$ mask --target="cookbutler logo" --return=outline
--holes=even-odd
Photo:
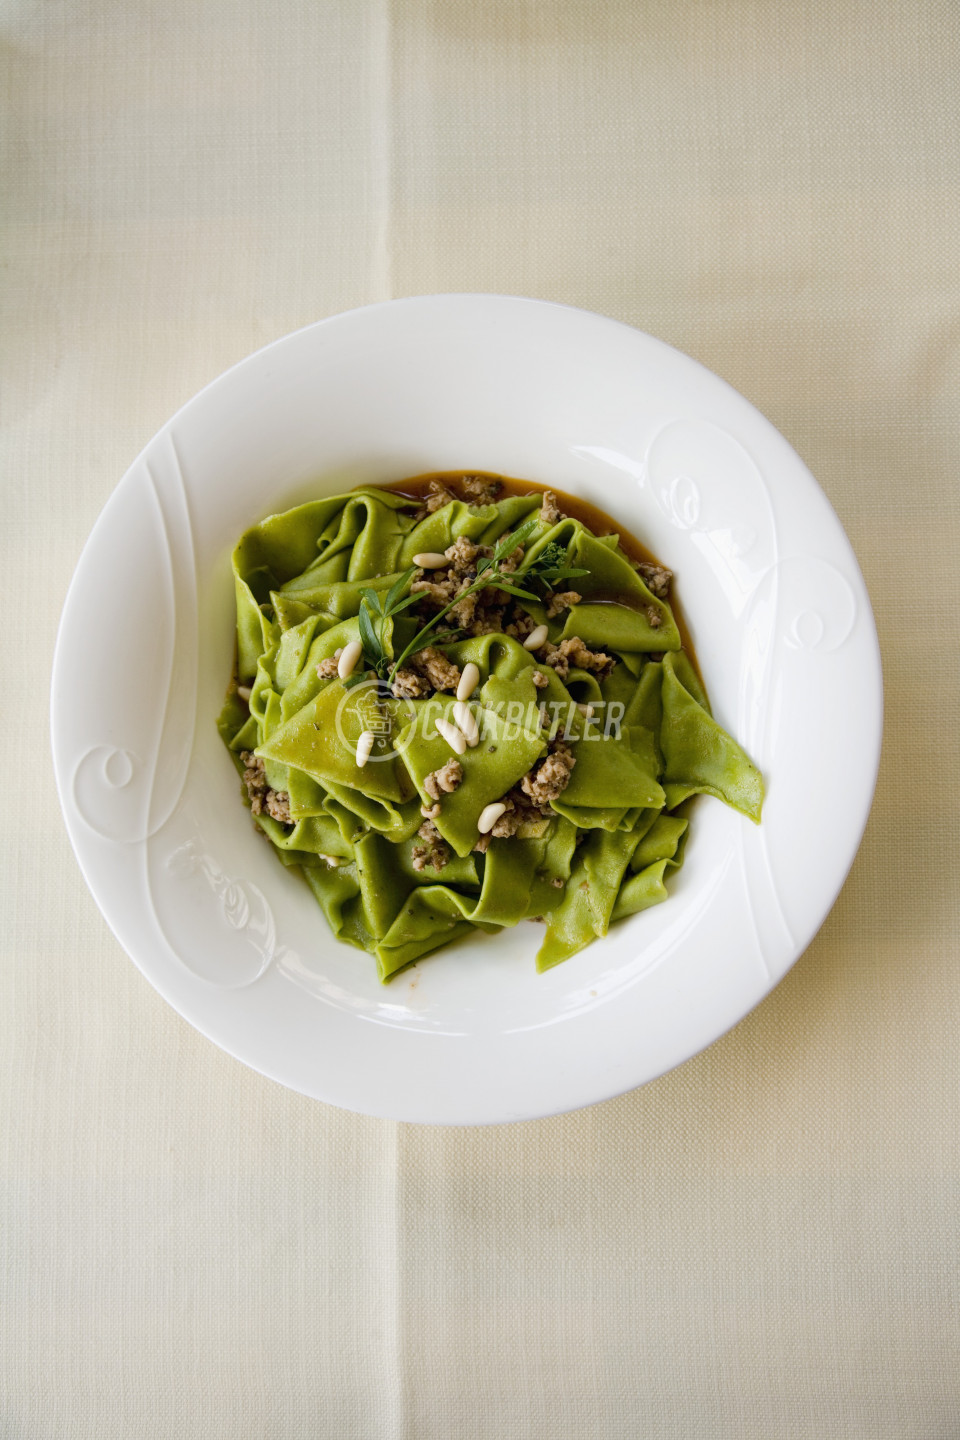
[[[395,743],[398,736],[418,721],[418,711],[410,700],[397,699],[385,694],[376,680],[366,680],[346,690],[336,710],[335,721],[338,738],[347,749],[356,750],[360,736],[364,731],[373,735],[374,743],[367,763],[390,761],[398,755]]]
[[[374,739],[367,764],[394,760],[400,752],[397,741],[402,737],[403,749],[415,738],[432,739],[438,734],[437,719],[455,724],[450,697],[439,694],[418,702],[386,694],[376,680],[368,680],[345,691],[334,716],[338,738],[346,749],[356,752],[361,735],[367,731]],[[486,703],[464,702],[477,728],[477,746],[515,743],[521,735],[542,734],[544,739],[558,739],[571,743],[619,738],[625,709],[621,702],[522,701],[514,700]]]

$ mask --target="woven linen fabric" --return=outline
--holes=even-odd
[[[960,1434],[960,985],[957,869],[960,669],[960,10],[950,0],[70,0],[8,0],[2,8],[2,457],[5,690],[0,722],[9,788],[2,812],[0,1433],[7,1440],[372,1440],[689,1440],[946,1440]],[[647,329],[714,368],[764,411],[809,463],[849,531],[874,601],[886,671],[885,747],[875,806],[860,856],[823,930],[775,994],[708,1052],[640,1091],[561,1119],[479,1130],[432,1129],[364,1119],[291,1094],[229,1059],[177,1018],[122,953],[86,890],[63,829],[52,779],[46,713],[54,630],[81,546],[115,483],[159,424],[206,382],[259,345],[327,314],[389,296],[456,290],[526,293],[592,308]]]

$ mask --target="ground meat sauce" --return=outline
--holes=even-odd
[[[452,793],[462,783],[463,771],[460,762],[453,757],[442,767],[426,776],[424,782],[424,788],[428,794],[435,802],[439,802],[444,794]]]
[[[573,636],[556,646],[547,640],[535,653],[538,657],[543,657],[545,664],[554,668],[561,681],[567,679],[571,666],[596,673],[599,679],[609,675],[616,663],[615,659],[602,652],[592,652],[578,636]]]
[[[414,845],[412,852],[412,860],[414,871],[421,872],[429,866],[439,873],[446,865],[450,856],[450,850],[433,821],[429,818],[424,820],[417,833],[419,838],[423,843]]]
[[[252,812],[255,816],[265,813],[278,822],[285,824],[292,824],[287,792],[278,792],[269,787],[265,774],[264,761],[249,751],[242,751],[240,757],[245,768],[242,777]]]
[[[572,771],[576,763],[575,756],[568,746],[560,741],[550,754],[521,780],[521,791],[536,804],[545,807],[553,800],[558,798],[568,783]]]

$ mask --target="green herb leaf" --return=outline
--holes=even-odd
[[[558,568],[532,574],[529,578],[542,579],[552,586],[561,580],[576,578],[589,574],[589,570],[580,568],[567,567],[565,568]]]
[[[398,603],[404,595],[416,572],[416,567],[411,567],[399,577],[386,594],[383,604],[383,613],[388,615],[395,612]]]
[[[475,580],[455,596],[424,624],[392,664],[382,659],[377,662],[380,675],[389,682],[404,665],[409,657],[432,642],[450,643],[462,632],[462,627],[450,628],[449,621],[443,629],[438,628],[446,616],[464,599],[490,587],[497,588],[516,598],[537,604],[542,598],[523,586],[531,582],[550,586],[546,574],[554,574],[559,578],[588,573],[567,566],[567,549],[556,543],[547,546],[537,559],[525,565],[521,562],[514,571],[502,568],[504,563],[540,526],[539,512],[497,542],[492,557],[481,557],[477,563]],[[421,596],[417,595],[385,605],[386,614],[396,614]]]
[[[382,614],[381,599],[379,592],[371,588],[366,588],[361,591],[361,600],[367,603],[370,610],[371,614]]]
[[[539,604],[540,602],[540,597],[528,591],[508,583],[499,578],[496,583],[496,588],[518,598],[529,600]]]
[[[530,518],[510,534],[503,537],[497,543],[493,557],[495,562],[499,561],[511,555],[518,546],[524,543],[538,526],[540,520],[535,516]]]
[[[381,644],[374,630],[367,601],[365,597],[361,602],[358,618],[360,637],[364,652],[370,664],[376,665],[383,659],[383,652]]]
[[[391,616],[396,615],[422,600],[423,596],[420,591],[407,597],[392,607],[389,612]]]

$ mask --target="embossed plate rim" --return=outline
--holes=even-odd
[[[866,823],[878,762],[882,704],[879,657],[869,600],[848,541],[820,488],[781,435],[726,383],[654,337],[592,313],[518,297],[449,295],[395,301],[330,318],[275,342],[214,381],[160,430],[122,480],[95,526],[71,586],[58,639],[51,704],[55,767],[68,830],[89,885],[118,938],[157,989],[197,1028],[249,1065],[304,1093],[370,1114],[441,1123],[483,1123],[552,1114],[621,1093],[681,1062],[723,1033],[769,992],[817,930],[843,883]],[[403,987],[374,991],[343,963],[343,948],[323,939],[309,977],[290,962],[303,892],[286,872],[249,851],[248,838],[204,831],[206,813],[235,805],[229,761],[211,747],[209,675],[230,618],[209,599],[223,579],[223,549],[252,518],[304,496],[311,445],[317,446],[313,474],[355,462],[354,480],[467,464],[548,480],[591,497],[647,535],[654,529],[686,567],[680,592],[696,633],[715,627],[717,675],[707,677],[724,721],[774,755],[807,754],[808,739],[778,718],[773,738],[764,735],[778,696],[805,695],[808,683],[853,708],[836,733],[853,777],[839,776],[846,802],[825,853],[808,861],[812,899],[798,908],[781,840],[808,801],[776,762],[766,827],[759,834],[718,805],[703,808],[672,902],[636,919],[549,975],[531,978],[534,937],[497,936],[497,946],[420,965]],[[126,664],[143,661],[110,607],[110,570],[122,569],[125,552],[174,603],[155,635],[157,664],[137,671],[143,705],[130,703],[109,658],[126,647]],[[74,803],[70,777],[92,747],[103,745],[152,763],[168,788],[188,782],[178,804],[171,789],[137,795],[133,761],[117,760],[106,788],[96,767],[84,779],[83,806],[119,801],[94,834]],[[804,597],[812,562],[850,591],[850,638]],[[183,701],[192,624],[200,653],[199,728],[187,734],[196,707]],[[128,707],[120,724],[96,708],[92,675]],[[83,618],[95,613],[118,632],[98,646]],[[796,591],[803,607],[782,623],[779,610]],[[363,460],[354,434],[364,422]]]

